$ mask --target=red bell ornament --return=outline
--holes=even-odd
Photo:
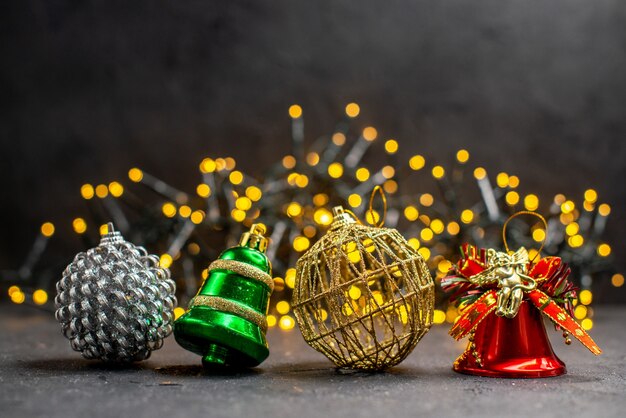
[[[470,335],[467,349],[455,362],[453,366],[454,370],[461,373],[493,377],[515,377],[524,378],[557,376],[566,373],[565,365],[554,353],[548,338],[541,314],[538,309],[523,300],[517,315],[511,319],[491,314],[478,324],[474,332]]]
[[[505,236],[507,221],[502,231],[506,252],[499,252],[493,249],[479,249],[468,244],[462,245],[462,256],[458,264],[453,266],[442,282],[443,289],[451,294],[451,300],[459,305],[462,312],[449,332],[455,339],[470,338],[467,348],[454,363],[453,370],[461,373],[492,377],[531,378],[556,376],[566,373],[565,365],[554,353],[546,333],[542,315],[546,315],[562,332],[567,344],[571,343],[570,334],[577,339],[595,355],[599,355],[601,350],[587,333],[572,317],[572,301],[576,296],[576,289],[568,279],[570,268],[558,257],[545,257],[537,262],[529,259],[528,252],[523,247],[515,252],[509,251]],[[531,214],[538,217],[545,223],[545,219],[536,213],[521,212],[512,216],[509,220],[522,214]]]

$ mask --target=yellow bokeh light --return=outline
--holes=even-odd
[[[474,218],[474,214],[472,210],[470,209],[465,209],[467,210],[463,210],[461,214],[461,221],[466,224],[468,224],[472,222]]]
[[[385,151],[389,154],[394,154],[398,151],[399,147],[399,145],[397,141],[393,139],[388,139],[385,143],[384,148],[385,146]]]
[[[396,193],[398,189],[398,184],[395,180],[391,179],[390,180],[386,180],[383,184],[383,188],[386,193],[392,194]]]
[[[331,212],[324,208],[318,208],[314,213],[314,220],[317,224],[321,225],[326,226],[331,224],[333,219]]]
[[[294,320],[291,316],[285,315],[280,318],[279,325],[280,328],[287,331],[293,329],[295,325],[295,321]]]
[[[377,130],[373,127],[369,126],[369,127],[364,128],[362,134],[363,138],[368,141],[373,141],[377,138],[378,134]]]
[[[382,176],[387,179],[388,179],[392,178],[395,174],[395,170],[393,166],[389,165],[387,165],[381,170]]]
[[[211,192],[211,191],[210,187],[206,184],[202,183],[203,184],[199,184],[196,188],[196,193],[201,197],[206,198],[210,196]]]
[[[425,247],[421,247],[418,250],[418,252],[426,261],[430,258],[431,252],[429,248]]]
[[[80,192],[82,197],[87,200],[92,199],[95,193],[93,186],[90,184],[85,184],[81,186]]]
[[[335,163],[331,163],[328,167],[328,172],[329,176],[336,179],[341,177],[343,174],[344,170],[342,164],[338,162],[333,162]]]
[[[578,223],[576,222],[572,222],[568,224],[565,229],[567,235],[572,236],[578,234],[580,228]]]
[[[508,182],[508,186],[511,188],[516,188],[519,186],[520,182],[519,177],[515,176],[509,176]]]
[[[546,234],[544,230],[542,229],[535,229],[532,233],[532,238],[537,242],[543,242],[545,239],[546,238]]]
[[[432,195],[428,193],[427,193],[420,195],[419,201],[422,206],[429,207],[433,205],[434,201],[434,199]]]
[[[307,176],[303,174],[300,174],[296,176],[295,181],[296,186],[301,187],[299,188],[304,188],[308,185],[309,181],[309,180]]]
[[[315,206],[323,206],[327,204],[329,200],[329,196],[323,193],[320,193],[313,196],[313,202]]]
[[[277,322],[277,320],[276,316],[270,314],[268,315],[267,316],[267,324],[269,328],[276,326]]]
[[[574,314],[575,318],[580,320],[584,319],[587,315],[587,307],[584,305],[579,305],[575,307]]]
[[[242,222],[245,220],[246,216],[246,212],[242,210],[238,209],[233,209],[231,212],[231,216],[234,220],[238,222]]]
[[[434,235],[433,231],[429,228],[425,228],[421,230],[420,235],[421,239],[424,241],[430,241],[433,237]]]
[[[306,156],[306,160],[308,165],[312,166],[316,166],[319,162],[320,161],[320,157],[318,153],[314,152],[309,152]]]
[[[181,307],[176,307],[174,310],[174,316],[175,320],[177,319],[185,313],[185,309]]]
[[[362,202],[362,198],[357,194],[351,194],[348,198],[348,203],[351,207],[355,208],[360,206]]]
[[[317,229],[312,225],[308,225],[304,227],[303,230],[304,235],[308,238],[314,238],[317,233]]]
[[[514,191],[508,191],[505,197],[506,202],[509,206],[513,206],[519,203],[520,197],[518,193]]]
[[[211,173],[217,170],[218,169],[216,161],[212,159],[207,157],[202,160],[199,166],[201,172],[206,174],[207,173]]]
[[[440,234],[445,230],[445,226],[442,220],[438,219],[433,219],[435,220],[432,220],[429,226],[433,231],[436,234]]]
[[[160,267],[165,268],[169,268],[171,265],[173,261],[173,259],[171,255],[166,253],[164,254],[162,254],[159,260],[159,263]]]
[[[167,202],[162,205],[162,212],[166,217],[171,218],[175,216],[177,212],[176,206],[172,203],[171,202]]]
[[[604,244],[600,244],[597,249],[597,253],[602,257],[606,257],[610,255],[612,250],[609,244],[603,243]]]
[[[561,194],[557,194],[554,198],[554,203],[559,206],[563,204],[566,200],[566,199],[565,195]]]
[[[447,230],[450,235],[457,235],[460,231],[460,225],[456,222],[453,221],[449,223],[447,227]]]
[[[77,234],[81,234],[85,233],[87,229],[87,225],[85,220],[84,219],[79,217],[80,218],[76,218],[72,221],[72,225],[74,230]]]
[[[328,313],[325,309],[321,308],[322,309],[318,309],[314,314],[317,320],[321,321],[325,321],[328,317]]]
[[[375,210],[371,210],[373,211],[368,210],[365,215],[366,222],[370,224],[371,225],[377,225],[380,220],[380,214]]]
[[[131,168],[128,173],[128,176],[130,180],[136,183],[140,182],[143,178],[144,174],[143,175],[143,171],[138,168],[134,167],[136,168]]]
[[[192,210],[189,206],[185,205],[180,206],[180,207],[178,211],[179,215],[185,218],[187,218],[191,216]]]
[[[118,181],[114,181],[109,183],[108,188],[109,192],[112,196],[117,198],[118,197],[122,196],[124,192],[124,188]]]
[[[591,291],[587,290],[583,290],[579,293],[578,298],[581,304],[586,305],[587,305],[591,304],[593,299],[593,295]]]
[[[425,165],[426,162],[424,157],[420,155],[415,155],[411,157],[409,161],[409,165],[411,169],[416,171],[422,169]]]
[[[296,160],[294,156],[290,155],[285,155],[287,156],[283,157],[282,162],[283,167],[287,169],[292,169],[294,168],[296,164]]]
[[[584,238],[580,235],[577,234],[572,236],[568,238],[568,244],[573,248],[577,248],[581,247],[584,243]]]
[[[584,193],[584,197],[585,201],[592,203],[596,202],[598,197],[597,192],[593,189],[587,189]]]
[[[442,166],[438,165],[432,168],[432,174],[435,179],[439,179],[443,178],[445,174],[445,170]]]
[[[238,185],[242,183],[244,178],[243,173],[237,170],[230,172],[229,178],[230,182],[234,185]]]
[[[487,174],[485,169],[482,167],[477,167],[474,171],[473,173],[475,178],[479,180],[485,178]]]
[[[279,314],[283,315],[287,314],[290,310],[290,306],[289,302],[285,301],[278,301],[276,305],[276,310]]]
[[[247,186],[245,193],[247,197],[251,200],[255,202],[260,200],[262,196],[262,192],[260,188],[256,186],[249,186],[248,188]]]
[[[298,104],[294,104],[289,107],[289,116],[294,119],[300,118],[302,115],[302,108]]]
[[[456,158],[458,162],[463,164],[467,162],[469,159],[470,155],[468,151],[464,149],[460,149],[456,154]]]
[[[404,215],[406,219],[410,221],[414,221],[418,218],[419,214],[419,213],[418,209],[414,206],[407,206],[404,210]]]
[[[420,241],[416,238],[411,238],[408,240],[408,244],[414,249],[417,250],[419,249],[421,244]]]
[[[504,188],[508,186],[509,184],[509,176],[507,173],[501,172],[496,177],[496,183],[500,188]]]
[[[242,210],[246,211],[250,209],[252,205],[252,200],[245,196],[240,196],[242,197],[237,198],[235,202],[235,204],[236,208]]]
[[[193,223],[197,225],[203,222],[203,221],[205,217],[205,213],[201,210],[196,210],[191,214],[190,218],[192,222]]]
[[[10,297],[12,302],[16,304],[22,304],[25,300],[25,294],[21,291],[16,291],[12,293]]]
[[[351,286],[348,292],[349,295],[351,299],[358,300],[361,296],[362,292],[361,291],[358,287],[353,285],[354,286]]]
[[[294,268],[290,268],[286,271],[284,279],[285,283],[288,287],[293,289],[295,285],[295,279],[296,271]]]
[[[561,209],[562,213],[567,214],[568,214],[574,211],[575,207],[574,201],[568,200],[561,204]]]
[[[46,291],[42,289],[38,289],[33,292],[33,293],[32,297],[33,301],[36,305],[44,305],[48,300],[48,295]]]
[[[295,217],[299,216],[302,212],[302,207],[299,203],[295,202],[292,202],[287,206],[286,213],[289,217]]]
[[[437,268],[440,272],[445,273],[447,273],[450,269],[452,267],[452,263],[448,260],[444,259],[438,263]]]
[[[200,252],[200,248],[198,244],[192,242],[187,246],[188,250],[191,255],[198,255]],[[194,212],[191,218],[193,222],[194,216],[196,212]]]
[[[370,175],[370,171],[366,168],[362,167],[362,168],[357,169],[355,175],[357,179],[358,180],[362,182],[363,182],[369,179]]]
[[[106,224],[102,224],[99,228],[99,234],[102,236],[106,235],[109,231],[108,230],[108,225]]]
[[[228,170],[233,170],[236,166],[236,162],[234,158],[230,157],[227,157],[224,159],[225,163],[225,168]]]
[[[360,106],[356,103],[353,102],[346,105],[345,110],[346,115],[351,118],[354,118],[358,116],[360,112]]]
[[[50,237],[54,234],[55,230],[55,227],[53,223],[49,222],[44,222],[41,226],[40,230],[42,235],[46,237]]]
[[[611,212],[611,207],[607,204],[601,204],[598,208],[598,213],[602,216],[608,216]]]
[[[614,287],[621,287],[625,284],[624,283],[625,280],[623,275],[618,273],[619,274],[614,274],[611,279],[611,282]]]
[[[13,285],[9,287],[8,292],[9,297],[11,297],[13,293],[21,291],[21,290],[18,285]]]
[[[103,184],[99,184],[101,185],[96,186],[95,190],[96,196],[100,198],[104,198],[108,196],[109,191],[107,186]]]
[[[446,318],[446,313],[441,310],[437,309],[434,310],[433,318],[433,322],[436,324],[441,324],[445,322]]]
[[[593,322],[590,318],[586,318],[581,321],[581,327],[587,331],[592,329],[593,327]]]
[[[524,199],[524,207],[529,211],[534,211],[538,208],[539,204],[539,200],[537,196],[533,194],[528,194]]]
[[[298,252],[302,252],[308,249],[310,245],[310,240],[304,236],[298,236],[294,239],[293,244],[293,246],[294,250]]]
[[[335,132],[332,137],[332,141],[336,146],[340,146],[344,145],[346,141],[346,137],[343,133],[339,132]]]

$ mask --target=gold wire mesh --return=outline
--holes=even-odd
[[[372,227],[351,222],[337,222],[337,217],[332,229],[298,260],[293,301],[294,314],[304,338],[309,345],[325,355],[338,366],[367,370],[380,370],[396,365],[407,357],[432,324],[434,305],[434,283],[424,260],[395,229]]]

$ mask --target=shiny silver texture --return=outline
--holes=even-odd
[[[113,225],[109,224],[108,232],[97,247],[79,253],[63,273],[63,277],[57,284],[56,309],[56,318],[62,325],[63,334],[70,340],[71,347],[85,358],[116,362],[129,362],[147,359],[153,351],[162,347],[163,341],[172,331],[176,302],[174,281],[170,279],[169,269],[159,267],[159,258],[155,255],[148,255],[145,249],[126,242],[119,232],[113,230]]]

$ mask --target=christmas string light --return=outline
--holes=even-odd
[[[183,306],[194,295],[200,281],[206,278],[207,263],[219,256],[215,249],[234,245],[240,235],[254,223],[265,225],[272,243],[267,256],[273,261],[275,286],[267,326],[290,330],[296,325],[289,306],[295,277],[295,260],[325,233],[332,220],[331,206],[343,205],[370,222],[382,215],[375,210],[367,214],[363,197],[376,185],[381,185],[389,197],[386,225],[398,229],[426,260],[438,282],[458,258],[457,247],[466,240],[486,248],[502,246],[498,232],[508,216],[520,210],[538,211],[545,215],[549,230],[521,221],[511,222],[511,239],[531,249],[548,236],[543,254],[562,257],[574,270],[572,277],[580,277],[580,293],[574,314],[586,330],[593,326],[593,279],[607,277],[615,288],[623,287],[625,278],[612,267],[612,247],[601,239],[612,207],[600,201],[596,190],[588,189],[581,193],[581,200],[559,194],[550,199],[537,193],[521,193],[520,178],[504,171],[491,176],[484,167],[471,165],[472,156],[466,148],[458,150],[452,163],[430,162],[421,154],[413,155],[402,161],[402,141],[385,137],[376,127],[357,124],[361,108],[356,102],[345,106],[345,115],[332,132],[315,140],[308,147],[304,135],[304,111],[298,103],[289,107],[292,150],[269,168],[260,180],[242,171],[234,158],[208,156],[199,162],[200,181],[183,192],[136,166],[128,170],[128,181],[115,180],[95,185],[85,182],[78,191],[90,211],[66,222],[86,245],[95,244],[99,238],[95,233],[106,233],[106,222],[113,220],[122,232],[134,241],[160,253],[160,264],[172,270]],[[42,257],[55,232],[55,224],[46,221],[42,226],[22,266],[16,271],[3,271],[2,280],[13,302],[47,306],[47,292],[60,273],[42,265]],[[444,295],[438,291],[434,323],[453,322],[457,315],[456,307],[446,305]],[[34,269],[46,271],[47,284],[35,278]],[[423,186],[424,190],[412,190],[415,185]],[[475,190],[480,198],[474,201]]]

